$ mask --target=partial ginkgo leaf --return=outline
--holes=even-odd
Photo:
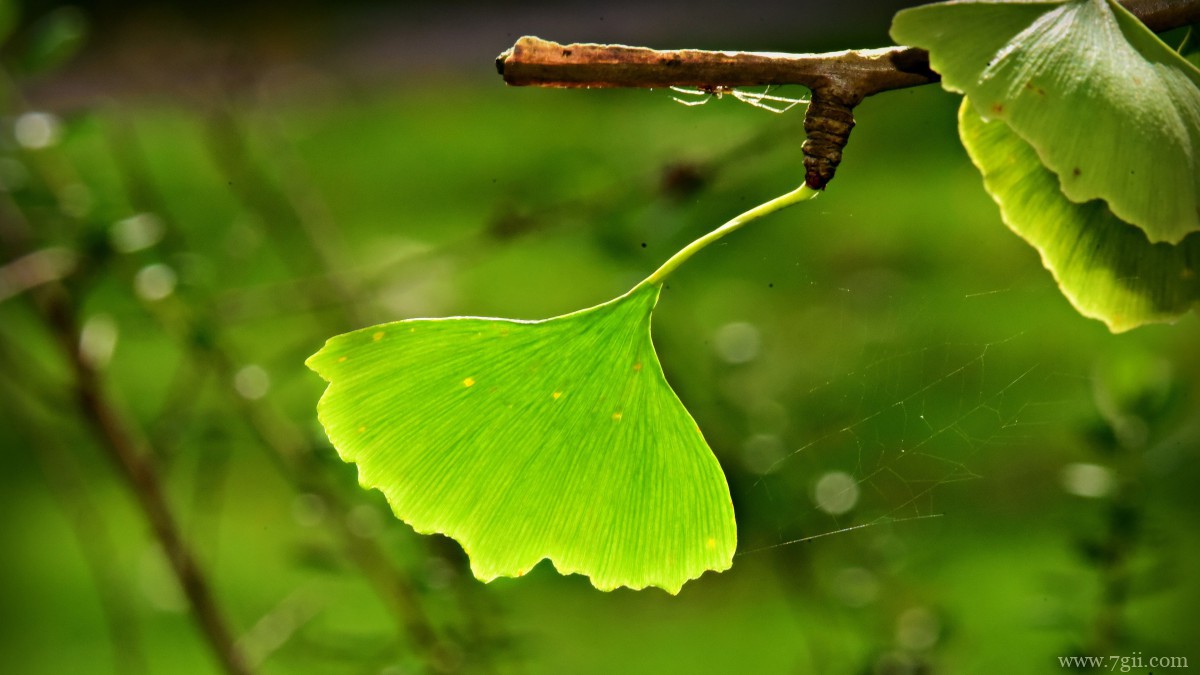
[[[1081,204],[1067,200],[1059,190],[1057,178],[1040,163],[1033,149],[1001,121],[985,121],[966,99],[959,110],[960,136],[971,158],[982,173],[987,189],[999,205],[1006,225],[1038,250],[1044,266],[1051,271],[1064,294],[1081,314],[1104,321],[1113,332],[1121,332],[1150,322],[1171,322],[1200,302],[1200,233],[1187,236],[1180,244],[1150,243],[1143,232],[1116,217],[1100,199]]]
[[[727,570],[737,542],[731,498],[723,473],[698,428],[665,379],[651,341],[650,322],[660,285],[647,283],[604,305],[543,321],[478,318],[417,319],[378,325],[332,338],[306,363],[330,383],[318,406],[319,418],[342,459],[358,464],[360,483],[383,492],[397,516],[422,533],[443,533],[457,540],[468,554],[474,574],[482,580],[523,575],[545,557],[562,573],[584,573],[598,589],[656,586],[673,593],[706,570]]]
[[[1071,0],[1064,2],[1005,2],[972,0],[928,5],[898,12],[890,29],[894,40],[929,50],[931,66],[942,75],[944,87],[966,94],[984,118],[1005,120],[1020,137],[1033,146],[1042,163],[1057,175],[1061,191],[1075,203],[1103,198],[1116,216],[1144,230],[1151,241],[1177,243],[1200,227],[1200,72],[1113,0]]]

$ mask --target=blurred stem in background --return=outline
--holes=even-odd
[[[141,635],[136,623],[129,591],[130,581],[117,565],[118,554],[102,511],[94,498],[86,476],[70,450],[46,428],[50,423],[43,419],[43,410],[69,408],[71,402],[50,396],[52,388],[32,374],[23,371],[21,356],[11,352],[14,346],[0,341],[0,386],[11,406],[8,413],[24,421],[29,430],[28,445],[35,453],[48,486],[66,513],[96,586],[112,644],[115,670],[122,673],[147,673]],[[43,400],[28,401],[33,395],[42,395]]]
[[[89,214],[64,214],[61,208],[47,211],[40,199],[60,200],[81,182],[68,156],[40,146],[35,156],[25,156],[34,189],[5,194],[0,215],[0,239],[9,273],[33,257],[64,247],[77,268],[30,279],[28,286],[11,289],[11,295],[22,295],[57,344],[71,375],[69,399],[75,402],[74,412],[61,411],[85,423],[124,479],[163,550],[214,655],[227,673],[250,673],[270,652],[236,639],[206,575],[170,508],[158,465],[171,460],[170,448],[193,405],[198,378],[206,374],[220,383],[234,383],[241,362],[225,337],[219,313],[199,295],[165,304],[146,303],[145,309],[185,353],[185,365],[157,424],[146,424],[159,446],[146,442],[147,432],[108,394],[102,375],[81,347],[80,308],[91,284],[109,272],[110,256],[89,256],[89,231],[103,231],[104,223],[89,222]],[[349,524],[357,501],[327,476],[305,434],[263,401],[240,396],[228,385],[222,387],[225,413],[242,420],[298,494],[314,495],[337,516],[324,521],[394,616],[404,638],[424,667],[439,673],[462,669],[469,648],[472,668],[488,671],[488,646],[500,638],[480,619],[481,600],[470,583],[454,582],[464,628],[450,633],[437,627],[425,609],[421,591],[376,540],[353,531]],[[296,277],[317,279],[296,292],[298,301],[314,314],[331,315],[324,330],[330,335],[363,323],[353,292],[328,271],[341,265],[330,258],[335,231],[314,191],[300,197],[276,186],[252,156],[229,103],[222,97],[206,111],[213,155],[236,195],[277,240],[301,240],[300,256],[280,255]],[[78,468],[52,434],[29,429],[55,495],[62,500],[93,573],[110,626],[119,673],[146,670],[125,588],[128,582],[107,563],[115,555],[100,513],[90,502]],[[122,124],[111,138],[112,156],[128,194],[128,203],[139,212],[169,219],[170,206],[158,191],[140,152],[136,131]],[[14,117],[29,113],[11,79],[4,73],[1,97]],[[187,254],[181,235],[168,226],[161,248],[163,257]],[[47,381],[36,375],[6,382],[6,389],[25,391]],[[419,546],[454,546],[445,540],[422,540]],[[5,362],[19,362],[11,346],[4,351]],[[292,166],[293,186],[299,167]]]
[[[295,425],[272,408],[266,400],[236,396],[228,386],[231,414],[242,419],[299,494],[315,494],[337,517],[329,520],[347,555],[361,570],[390,609],[409,641],[435,671],[457,670],[463,646],[453,644],[435,628],[423,606],[419,591],[403,571],[395,567],[376,539],[362,537],[347,526],[356,505],[323,472],[321,465],[313,461],[318,452]],[[303,245],[302,259],[282,256],[296,277],[308,277],[312,282],[295,299],[308,305],[309,314],[330,316],[323,324],[330,335],[360,325],[362,313],[354,292],[341,284],[336,275],[319,273],[337,267],[324,252],[337,249],[325,240],[337,232],[326,222],[312,222],[313,209],[323,211],[315,191],[307,194],[308,209],[300,205],[298,196],[276,187],[249,153],[246,138],[226,100],[208,110],[208,125],[213,141],[208,145],[241,199],[262,224],[271,224],[268,235],[278,240],[299,240]],[[163,330],[174,337],[195,364],[211,373],[218,382],[235,382],[240,360],[224,335],[219,312],[202,297],[188,297],[188,303],[177,312],[151,311]],[[166,212],[167,204],[154,188],[153,181],[137,153],[138,139],[130,132],[110,144],[130,187],[130,199],[135,208]],[[459,601],[469,608],[467,596],[475,590],[459,582]],[[419,546],[453,545],[441,539],[421,540]],[[486,658],[486,649],[472,651],[475,658]],[[469,632],[465,637],[477,648],[476,634]]]
[[[71,397],[76,403],[76,413],[94,434],[99,444],[127,482],[187,597],[197,621],[218,660],[228,673],[238,674],[250,671],[213,596],[210,584],[185,540],[165,498],[164,491],[151,458],[153,453],[130,427],[106,394],[100,375],[77,347],[80,334],[76,306],[63,283],[54,282],[30,291],[30,298],[40,319],[60,348],[71,373]],[[16,203],[9,201],[0,217],[0,235],[8,252],[8,262],[33,254],[38,249],[32,238],[34,230],[25,220]]]
[[[1188,386],[1176,378],[1169,363],[1140,352],[1116,358],[1098,367],[1093,380],[1093,394],[1099,418],[1087,433],[1097,463],[1072,464],[1063,472],[1064,487],[1073,494],[1096,499],[1097,518],[1077,540],[1078,550],[1085,563],[1094,570],[1097,592],[1094,613],[1076,650],[1079,655],[1115,654],[1137,650],[1144,654],[1148,637],[1129,627],[1129,605],[1135,598],[1169,584],[1170,572],[1161,568],[1163,551],[1148,545],[1149,484],[1156,479],[1149,465],[1170,449],[1172,430],[1188,395]]]

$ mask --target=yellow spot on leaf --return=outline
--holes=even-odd
[[[562,392],[557,391],[552,393],[552,397],[556,400],[560,398],[562,396]]]
[[[462,382],[465,387],[471,387],[477,382],[473,378],[467,377]]]
[[[342,356],[338,358],[338,362],[341,363],[346,362],[348,357],[344,356]]]
[[[360,426],[357,430],[360,434],[365,432],[368,429],[364,426]]]
[[[375,341],[379,341],[384,337],[384,333],[381,331],[377,332],[375,332],[371,338]]]
[[[716,541],[714,537],[709,537],[706,541],[706,549],[712,550],[716,548]]]
[[[639,362],[634,364],[633,369],[636,372],[640,372],[642,369],[643,365]]]
[[[622,418],[622,413],[620,412],[617,412],[613,413],[612,418],[615,421],[620,421]]]

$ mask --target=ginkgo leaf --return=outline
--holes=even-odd
[[[687,581],[709,570],[728,570],[736,545],[736,526],[727,482],[701,431],[667,383],[653,347],[650,332],[651,315],[665,278],[704,247],[754,220],[815,196],[820,192],[804,185],[740,214],[684,247],[630,292],[602,305],[543,321],[463,317],[398,321],[336,336],[306,363],[330,383],[318,404],[318,416],[341,458],[358,465],[360,484],[383,492],[397,516],[422,533],[443,533],[457,540],[468,554],[474,574],[482,580],[522,575],[547,557],[561,573],[584,573],[599,589],[660,587],[673,594]]]
[[[306,363],[330,383],[318,406],[319,417],[342,459],[357,464],[362,485],[382,490],[397,516],[422,533],[443,533],[457,540],[468,554],[474,575],[483,580],[522,575],[547,557],[561,573],[584,573],[598,589],[656,586],[673,593],[706,570],[727,570],[736,545],[734,514],[726,479],[699,429],[667,383],[650,339],[650,319],[661,285],[645,282],[624,296],[592,308],[542,321],[478,318],[415,319],[379,325],[332,338]]]
[[[1005,224],[1039,251],[1044,266],[1052,272],[1062,291],[1081,314],[1102,320],[1116,333],[1148,323],[1172,321],[1196,305],[1200,298],[1200,233],[1189,235],[1180,244],[1151,243],[1142,231],[1117,218],[1100,199],[1080,204],[1070,201],[1059,191],[1056,177],[1040,163],[1032,147],[1001,121],[985,121],[966,99],[959,110],[960,136],[971,158],[982,173],[988,191],[999,204]]]
[[[1150,241],[1176,243],[1192,232],[1200,231],[1200,72],[1113,0],[1080,0],[1037,2],[970,1],[934,4],[901,11],[895,17],[890,33],[898,42],[928,49],[932,68],[942,75],[945,88],[965,93],[985,119],[1002,119],[1035,150],[1042,163],[1057,175],[1060,191],[1077,204],[1102,198],[1117,217],[1144,230]]]

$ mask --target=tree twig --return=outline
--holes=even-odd
[[[899,47],[814,54],[733,51],[679,50],[658,50],[642,47],[580,43],[564,45],[532,36],[524,36],[497,58],[497,69],[508,85],[568,88],[663,88],[675,86],[708,88],[798,84],[814,89],[831,80],[840,80],[864,96],[886,90],[921,85],[938,81],[938,76],[929,68],[928,53],[916,48]]]
[[[673,86],[711,88],[768,85],[802,85],[815,90],[834,82],[854,93],[858,100],[885,91],[933,83],[941,79],[930,68],[927,51],[905,46],[811,54],[736,51],[678,50],[658,50],[642,47],[584,43],[562,44],[527,35],[497,57],[496,67],[508,85],[571,88],[663,88]],[[1200,0],[1125,0],[1121,3],[1155,33],[1200,22]]]
[[[810,89],[813,97],[805,116],[806,139],[804,147],[807,186],[823,190],[833,176],[854,123],[853,108],[866,97],[886,91],[934,83],[941,79],[930,67],[927,51],[905,46],[814,54],[733,51],[679,50],[658,50],[642,47],[580,43],[566,45],[526,35],[496,59],[497,69],[508,85],[568,88],[644,88],[695,87],[711,92],[730,87],[773,85],[802,85]],[[1200,22],[1200,0],[1125,0],[1121,3],[1155,32]]]

